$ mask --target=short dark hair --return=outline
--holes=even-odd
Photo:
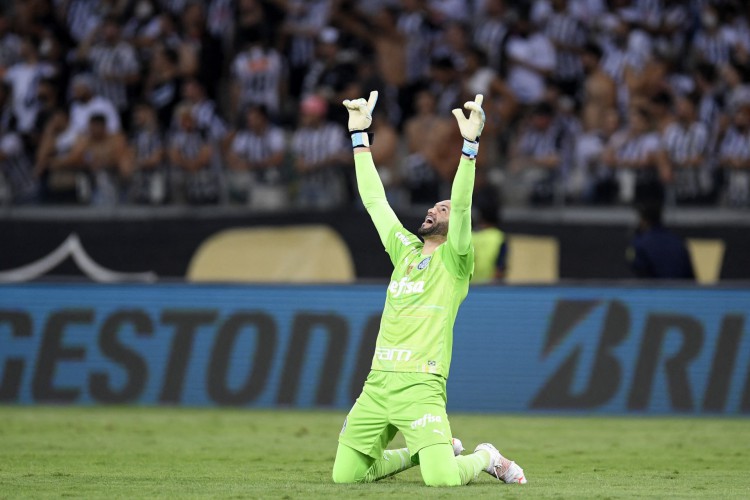
[[[89,123],[92,124],[101,124],[106,125],[107,119],[105,115],[100,113],[96,113],[90,116]]]
[[[663,207],[661,202],[654,200],[638,202],[635,207],[641,220],[653,226],[657,226],[662,224],[662,211]]]
[[[590,54],[596,57],[597,60],[599,60],[603,57],[603,52],[600,46],[596,42],[592,41],[588,41],[584,46],[583,50],[585,54]]]
[[[554,115],[554,111],[555,111],[554,107],[550,102],[546,101],[542,101],[534,106],[532,113],[533,115],[550,117]]]

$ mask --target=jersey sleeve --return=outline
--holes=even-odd
[[[471,220],[471,202],[474,184],[475,172],[475,161],[462,156],[458,169],[453,182],[451,193],[451,207],[445,255],[445,265],[451,273],[459,278],[469,278],[473,272],[474,260],[474,252],[472,243]]]
[[[387,201],[383,185],[375,166],[370,152],[359,152],[354,155],[356,176],[358,189],[363,204],[374,223],[383,245],[388,250],[387,242],[394,226],[401,226],[400,222]]]

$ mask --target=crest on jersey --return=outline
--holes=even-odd
[[[429,256],[424,259],[417,265],[417,269],[419,270],[423,270],[424,269],[428,266],[431,259],[431,256]]]

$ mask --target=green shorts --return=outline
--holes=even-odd
[[[452,435],[446,412],[446,380],[439,375],[424,373],[410,373],[379,371],[372,370],[369,374],[362,392],[349,412],[339,437],[339,442],[373,458],[379,459],[383,456],[383,452],[399,430],[404,435],[407,447],[413,459],[420,450],[428,446],[445,443],[451,444]]]

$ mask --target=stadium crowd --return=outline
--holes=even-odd
[[[350,204],[354,198],[351,152],[342,100],[381,92],[374,122],[374,159],[394,206],[430,203],[445,197],[457,163],[462,140],[449,111],[480,92],[488,116],[476,186],[483,193],[500,193],[505,205],[625,204],[654,198],[668,203],[745,207],[750,205],[750,3],[738,0],[399,0],[12,0],[0,16],[0,204],[243,204],[253,210],[324,209]]]

